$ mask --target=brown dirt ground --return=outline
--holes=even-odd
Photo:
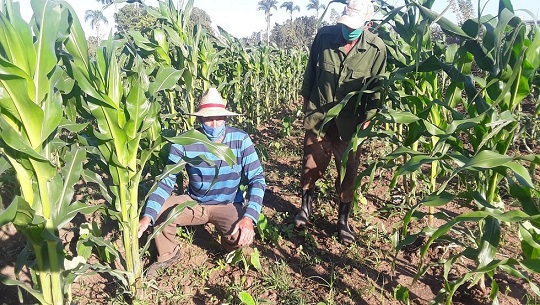
[[[289,135],[284,135],[280,119],[269,122],[252,137],[262,153],[268,186],[263,211],[270,225],[281,237],[274,242],[258,238],[251,249],[245,249],[246,258],[253,254],[253,247],[259,251],[262,268],[260,272],[251,267],[246,269],[243,263],[227,264],[216,240],[216,235],[211,225],[198,227],[179,237],[182,247],[182,259],[158,276],[144,281],[144,304],[239,304],[236,295],[244,289],[262,304],[316,304],[321,301],[330,304],[403,304],[394,297],[395,290],[403,286],[409,289],[410,304],[429,304],[443,287],[442,266],[433,264],[419,280],[413,283],[420,258],[420,245],[408,247],[394,256],[392,234],[400,225],[404,206],[403,187],[390,191],[389,186],[392,173],[380,171],[365,193],[366,202],[360,204],[353,213],[351,227],[358,235],[358,241],[347,248],[337,241],[335,230],[337,214],[334,202],[333,178],[336,168],[331,169],[322,183],[312,222],[305,231],[295,231],[292,226],[294,215],[301,203],[298,183],[302,149],[302,134],[300,119],[296,121]],[[95,274],[80,278],[72,287],[74,304],[123,304],[122,292],[113,279],[104,275]],[[24,240],[12,226],[3,226],[0,233],[0,273],[12,275],[15,258],[24,246]],[[526,304],[529,291],[525,281],[503,274],[496,274],[495,278],[500,287],[499,304]],[[489,304],[489,288],[483,292],[476,286],[463,285],[454,296],[453,303],[466,305]],[[433,263],[449,255],[454,249],[436,243],[428,252],[425,263]],[[516,255],[519,240],[505,229],[504,244],[500,252],[500,257]],[[0,285],[0,304],[19,304],[15,287]],[[374,160],[387,148],[384,143],[373,142],[366,144],[365,159]],[[451,273],[456,276],[473,266],[473,262],[462,259]],[[443,212],[453,215],[469,210],[459,204],[446,205]],[[74,238],[77,224],[85,220],[78,217],[64,236],[66,240]],[[295,109],[285,109],[283,115],[294,116]],[[152,257],[144,259],[147,266],[156,250],[151,249]],[[6,205],[8,197],[4,192],[2,196]],[[26,272],[21,278],[28,279]]]

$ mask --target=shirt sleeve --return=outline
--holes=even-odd
[[[170,196],[175,186],[177,175],[175,174],[169,174],[161,179],[158,183],[157,187],[150,195],[147,202],[143,216],[147,216],[151,218],[152,224],[154,224],[159,213],[164,203]],[[169,165],[178,163],[182,158],[184,154],[183,149],[180,145],[173,144],[170,149],[168,160],[167,164]]]
[[[307,64],[303,79],[300,95],[309,100],[315,82],[316,74],[316,70],[319,53],[318,51],[319,47],[320,34],[318,32],[313,41],[311,46]]]
[[[247,178],[248,182],[247,196],[248,202],[244,216],[251,218],[255,225],[258,221],[259,217],[261,211],[266,184],[262,167],[260,161],[250,137],[246,133],[246,137],[243,139],[241,152],[242,160],[242,169],[243,175]]]

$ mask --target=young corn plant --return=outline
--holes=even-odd
[[[155,100],[157,93],[164,88],[172,87],[181,75],[173,68],[156,69],[154,81],[150,81],[141,58],[137,56],[131,58],[119,52],[125,45],[119,41],[108,40],[98,48],[95,61],[89,60],[84,33],[79,24],[74,25],[67,48],[73,56],[72,66],[73,76],[83,96],[81,103],[81,114],[90,118],[96,123],[85,144],[95,148],[90,150],[97,159],[91,164],[108,175],[108,185],[104,185],[101,177],[94,172],[88,170],[85,178],[100,184],[102,190],[106,190],[109,202],[108,213],[113,219],[117,220],[122,237],[123,255],[118,257],[124,269],[128,288],[132,296],[136,296],[142,271],[137,234],[139,214],[139,185],[145,164],[153,152],[161,147],[162,143],[156,136],[156,123],[159,130],[158,117],[159,107]],[[155,139],[148,142],[147,150],[140,151],[142,138]]]
[[[151,157],[162,149],[165,143],[164,136],[168,135],[167,140],[173,143],[185,144],[200,142],[207,144],[210,151],[231,164],[233,159],[231,151],[208,141],[202,134],[194,131],[184,134],[178,138],[174,137],[175,132],[161,134],[158,97],[163,90],[175,87],[182,74],[172,67],[154,66],[145,66],[145,62],[131,46],[110,38],[98,48],[95,61],[88,60],[86,42],[80,39],[80,27],[76,27],[68,48],[73,54],[72,71],[83,98],[81,105],[81,114],[96,122],[86,141],[93,158],[90,164],[95,167],[86,171],[86,178],[98,184],[109,202],[108,213],[118,223],[122,238],[121,251],[109,250],[117,258],[125,272],[112,274],[123,276],[122,282],[126,284],[132,297],[141,299],[140,281],[142,273],[141,256],[147,246],[140,250],[137,234],[141,206],[139,192],[139,186],[144,175],[148,170],[145,165]],[[179,163],[166,173],[180,170],[186,163]],[[101,176],[97,174],[96,169],[105,173],[109,180],[105,184]],[[192,162],[201,162],[196,160],[188,160]]]
[[[537,34],[538,27],[533,27],[532,32],[527,32],[525,25],[513,12],[510,1],[500,1],[499,17],[486,16],[466,21],[461,28],[453,25],[424,6],[417,5],[425,17],[439,23],[444,30],[458,36],[462,39],[453,62],[446,62],[444,58],[437,58],[429,63],[447,73],[451,82],[447,90],[446,106],[450,111],[449,122],[444,129],[429,122],[419,114],[418,121],[426,127],[425,136],[437,138],[437,147],[450,146],[444,155],[421,154],[406,152],[412,158],[399,169],[400,174],[414,172],[422,165],[438,160],[447,173],[445,179],[431,195],[426,197],[404,217],[404,233],[409,223],[426,215],[417,211],[420,206],[436,207],[444,205],[456,198],[460,198],[475,204],[476,210],[453,218],[446,215],[438,215],[446,223],[438,228],[426,228],[420,233],[430,237],[421,249],[418,279],[427,269],[422,260],[435,240],[445,240],[456,244],[461,247],[444,262],[445,289],[437,298],[450,304],[457,289],[468,281],[470,286],[478,283],[485,290],[485,276],[491,277],[491,298],[497,302],[498,285],[493,276],[498,269],[530,282],[532,291],[539,292],[528,273],[537,272],[540,262],[533,249],[538,245],[537,234],[539,213],[534,200],[537,192],[528,171],[521,163],[538,164],[537,156],[509,156],[508,151],[515,138],[518,125],[516,110],[523,99],[530,91],[530,84],[540,64],[538,54],[540,39]],[[501,259],[498,255],[501,238],[501,222],[519,223],[523,256]],[[457,260],[466,257],[475,261],[475,266],[456,280],[449,280],[449,274]],[[499,189],[503,179],[508,187],[508,193],[522,204],[518,210],[507,210],[499,196]],[[485,81],[470,74],[468,68],[471,57],[486,76]],[[468,183],[464,189],[453,190],[449,183],[456,178],[470,182],[472,175],[474,183]],[[398,248],[417,238],[413,235],[406,236]],[[472,231],[466,229],[465,223],[472,223],[478,230]],[[449,108],[459,104],[464,111]],[[465,237],[470,237],[472,244]]]
[[[445,76],[438,67],[430,64],[434,57],[443,53],[431,40],[431,24],[428,19],[423,17],[415,6],[409,5],[404,12],[399,11],[389,12],[385,20],[394,20],[387,25],[394,31],[387,31],[385,26],[378,27],[389,47],[389,51],[392,56],[392,65],[395,66],[388,80],[388,95],[391,109],[411,113],[421,117],[437,128],[445,129],[447,110],[442,102],[443,87],[446,83]],[[397,137],[404,137],[400,141],[403,145],[398,145],[398,151],[408,148],[414,151],[433,151],[433,153],[444,153],[432,149],[437,146],[438,137],[430,137],[429,141],[423,137],[422,132],[425,128],[417,121],[407,124],[404,131],[402,123],[397,130]],[[430,174],[424,182],[428,184],[430,191],[434,191],[436,187],[436,178],[441,173],[435,159],[431,164]],[[408,201],[414,204],[416,195],[416,179],[424,177],[413,172],[410,176],[408,183],[404,183],[404,187],[409,186],[407,190],[412,197]],[[434,223],[431,215],[428,220],[430,227]],[[390,188],[395,188],[397,174]],[[449,48],[445,55],[451,55],[452,48]],[[435,213],[432,208],[430,214]],[[394,156],[388,156],[393,160]]]
[[[228,106],[232,110],[239,113],[246,113],[242,102],[246,97],[244,96],[246,87],[243,82],[243,77],[248,69],[248,51],[238,39],[232,36],[222,29],[218,27],[219,31],[219,38],[214,41],[214,47],[221,55],[218,62],[218,67],[210,77],[212,83],[218,84],[220,91],[229,102]],[[239,119],[241,123],[244,118],[240,117]]]
[[[160,57],[167,59],[167,64],[182,71],[182,77],[169,99],[171,103],[178,102],[182,103],[180,108],[183,113],[193,113],[195,109],[195,103],[199,95],[211,86],[211,75],[216,70],[219,53],[215,51],[209,37],[203,28],[196,26],[192,29],[188,27],[194,0],[189,0],[184,7],[182,0],[177,10],[172,0],[159,2],[159,9],[147,7],[147,12],[162,22],[161,26],[162,30],[153,30],[160,35],[154,35],[158,44],[147,42],[145,47],[151,49],[151,44],[156,45],[156,50],[160,52]],[[192,128],[195,122],[194,117],[188,117],[186,128]],[[139,45],[145,44],[140,40]]]
[[[60,137],[62,132],[70,132],[81,127],[66,119],[63,114],[62,93],[69,93],[72,85],[69,81],[57,51],[69,31],[68,15],[74,16],[73,12],[65,8],[69,6],[65,2],[34,0],[30,1],[33,11],[32,26],[25,22],[20,14],[18,3],[8,0],[0,2],[0,152],[14,170],[20,187],[20,196],[16,196],[6,210],[0,210],[0,225],[11,222],[27,239],[27,247],[19,256],[16,268],[17,277],[23,266],[27,266],[32,274],[33,286],[30,287],[21,281],[2,277],[2,282],[8,285],[17,285],[27,291],[42,304],[65,304],[70,286],[85,263],[80,257],[70,260],[64,251],[59,231],[79,213],[90,213],[97,209],[77,201],[73,202],[74,186],[81,178],[83,164],[86,158],[85,150],[75,145],[70,147]]]

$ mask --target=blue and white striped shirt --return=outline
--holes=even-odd
[[[169,164],[177,164],[183,157],[194,158],[202,154],[209,160],[214,162],[214,166],[204,161],[194,166],[186,165],[189,182],[186,193],[200,204],[226,204],[232,202],[243,203],[243,194],[239,187],[243,176],[247,179],[247,196],[248,202],[244,216],[250,217],[257,224],[261,210],[263,198],[266,186],[262,167],[254,146],[248,134],[242,130],[227,126],[222,143],[230,147],[236,157],[236,164],[231,166],[208,151],[202,143],[198,143],[185,146],[174,143],[171,147],[168,159]],[[174,188],[176,180],[176,174],[171,174],[159,181],[156,189],[149,197],[145,210],[144,216],[149,216],[154,223],[164,202],[170,195]],[[214,184],[212,185],[216,176],[216,165],[218,169],[218,175]]]

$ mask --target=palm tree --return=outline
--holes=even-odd
[[[299,12],[300,11],[300,7],[297,5],[293,5],[295,4],[291,1],[287,1],[289,2],[284,2],[280,7],[280,8],[284,8],[287,10],[285,11],[290,11],[290,17],[292,23],[292,15],[295,10]]]
[[[100,37],[99,33],[100,23],[103,22],[104,24],[108,24],[108,21],[101,10],[86,10],[84,19],[87,23],[90,19],[90,24],[92,28],[96,30],[96,34],[99,44]]]
[[[259,6],[257,10],[262,10],[265,12],[267,25],[267,45],[269,42],[270,28],[270,24],[271,10],[272,8],[276,10],[277,10],[277,0],[262,0],[258,2]]]
[[[307,6],[307,10],[315,10],[316,12],[316,17],[318,20],[319,14],[319,10],[323,10],[327,7],[325,5],[321,3],[317,0],[309,0],[309,4]]]

